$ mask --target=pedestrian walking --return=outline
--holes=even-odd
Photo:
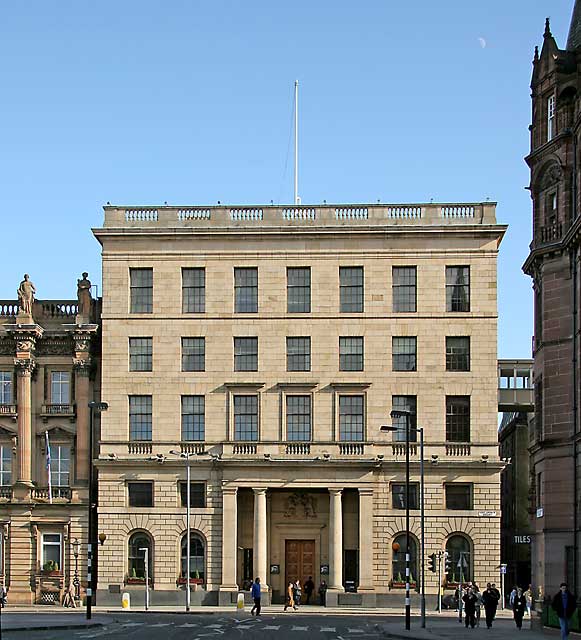
[[[487,583],[487,587],[481,596],[485,611],[487,629],[491,627],[496,614],[500,595],[491,583]]]
[[[287,608],[290,607],[294,610],[298,609],[296,608],[294,600],[294,584],[292,581],[288,581],[286,599],[284,610],[286,613]]]
[[[320,601],[321,606],[326,606],[326,600],[327,584],[325,580],[322,580],[321,582],[318,590]]]
[[[465,620],[465,627],[468,628],[469,626],[474,629],[476,622],[475,615],[477,598],[473,588],[469,588],[466,593],[463,597],[462,600],[464,604]]]
[[[483,605],[482,596],[480,592],[476,583],[474,583],[474,593],[476,597],[475,612],[476,626],[479,627],[480,625],[481,609]]]
[[[552,606],[558,616],[561,630],[561,639],[566,640],[569,636],[569,625],[571,617],[577,608],[576,596],[568,590],[567,583],[561,583],[559,592],[554,597],[552,601]]]
[[[304,583],[304,590],[306,598],[306,605],[310,604],[310,600],[314,591],[315,587],[315,585],[313,581],[312,576],[309,576],[308,580]]]
[[[0,608],[2,608],[6,607],[7,603],[7,590],[5,585],[0,585]]]
[[[513,607],[514,599],[516,597],[517,593],[517,587],[515,586],[514,585],[509,596],[509,606],[512,610]]]
[[[517,588],[517,592],[513,599],[513,615],[516,625],[519,630],[522,630],[522,622],[523,618],[526,608],[526,599],[523,593],[522,588]]]
[[[251,610],[251,615],[256,615],[256,617],[259,617],[261,613],[261,591],[260,578],[256,577],[254,582],[251,588],[251,597],[253,598],[254,604]]]
[[[526,606],[527,614],[530,620],[532,613],[532,609],[533,593],[532,586],[533,585],[529,584],[528,588],[524,593],[525,598],[526,602]]]
[[[297,579],[294,584],[293,587],[293,595],[295,607],[294,606],[295,610],[298,609],[299,605],[301,604],[302,592],[301,584],[299,579]]]

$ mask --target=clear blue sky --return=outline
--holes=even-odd
[[[0,107],[1,298],[13,298],[24,270],[30,273],[41,298],[74,297],[80,271],[88,270],[93,281],[100,284],[100,250],[89,229],[102,224],[102,204],[164,204],[265,203],[292,202],[292,156],[284,173],[290,131],[292,86],[296,77],[300,80],[301,192],[303,202],[401,202],[498,200],[498,221],[510,224],[499,262],[500,357],[530,357],[531,283],[520,271],[530,243],[531,215],[527,169],[522,159],[528,151],[529,85],[534,44],[541,44],[545,17],[550,14],[553,33],[564,48],[573,0],[421,0],[401,2],[395,0],[189,1],[33,0],[3,3],[0,13],[1,98]]]

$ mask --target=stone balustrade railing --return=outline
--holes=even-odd
[[[78,302],[75,300],[53,300],[45,301],[35,300],[33,307],[32,314],[35,321],[62,319],[63,320],[69,320],[74,323],[78,310]],[[15,300],[0,300],[0,317],[7,318],[16,318],[18,311],[18,302]]]
[[[165,227],[176,228],[199,227],[236,228],[240,226],[293,228],[300,225],[321,226],[371,226],[472,225],[496,224],[495,202],[484,203],[404,204],[311,205],[279,206],[238,206],[228,207],[223,205],[199,207],[194,206],[124,207],[108,205],[104,207],[104,228],[146,228]]]
[[[34,487],[31,491],[31,496],[33,500],[50,501],[50,494],[52,492],[52,500],[63,500],[70,501],[72,498],[72,489],[69,487],[56,487],[52,487],[49,494],[49,491],[48,487]]]
[[[12,500],[13,490],[11,486],[6,486],[2,485],[4,486],[0,486],[0,499],[8,500]]]
[[[307,442],[290,441],[286,442],[259,441],[255,442],[240,442],[142,441],[138,442],[116,441],[102,441],[100,460],[129,459],[149,459],[159,454],[166,456],[173,450],[194,454],[199,461],[214,459],[227,460],[240,458],[247,459],[251,458],[276,460],[307,459],[324,461],[339,459],[365,459],[399,463],[405,461],[406,449],[405,442],[382,441],[378,442],[325,442],[321,441]],[[498,460],[498,444],[494,442],[474,443],[426,442],[424,452],[425,460],[445,463],[450,461],[485,462]],[[418,442],[410,442],[410,458],[415,464],[419,461],[420,447]]]
[[[13,416],[17,415],[17,405],[15,404],[0,404],[0,415],[6,415]]]

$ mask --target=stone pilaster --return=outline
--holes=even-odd
[[[254,549],[254,555],[253,568],[254,574],[253,578],[260,577],[263,589],[268,591],[267,578],[267,520],[266,497],[266,488],[253,489],[254,493],[254,539],[253,543]]]
[[[363,594],[366,601],[366,606],[375,606],[375,602],[373,572],[373,488],[369,487],[359,488],[359,581],[358,592]]]
[[[220,604],[232,604],[232,599],[231,592],[237,593],[238,589],[236,578],[237,574],[237,487],[223,487],[222,491],[223,501],[222,548],[222,582],[220,586],[220,593],[219,600]]]

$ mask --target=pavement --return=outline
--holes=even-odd
[[[94,607],[92,620],[86,621],[84,609],[67,609],[57,608],[47,611],[47,607],[9,607],[1,611],[0,625],[7,638],[34,640],[54,640],[94,638],[120,638],[127,640],[131,636],[144,640],[148,638],[182,638],[193,639],[214,636],[241,638],[241,634],[247,637],[274,638],[295,638],[297,634],[318,638],[347,640],[357,638],[425,640],[494,638],[494,640],[514,640],[514,634],[526,636],[526,640],[540,640],[559,636],[558,630],[531,628],[531,622],[525,618],[522,632],[517,632],[510,611],[500,611],[491,631],[484,625],[472,630],[459,623],[456,612],[428,613],[426,630],[421,628],[419,616],[414,612],[410,631],[405,631],[401,609],[328,608],[315,606],[303,607],[297,612],[283,613],[281,605],[265,606],[260,620],[249,616],[249,607],[241,611],[233,607],[193,607],[189,614],[174,607],[156,607],[146,612],[141,607],[128,610]]]

